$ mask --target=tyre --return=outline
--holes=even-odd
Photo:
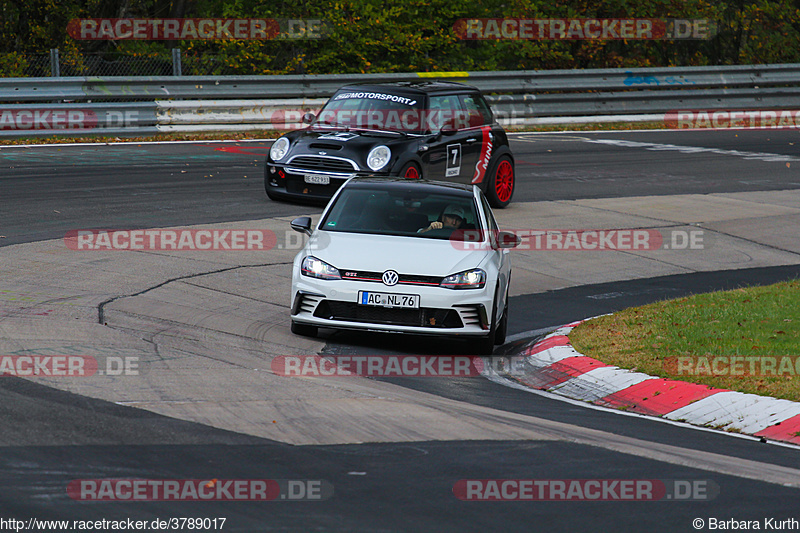
[[[503,313],[499,323],[495,334],[494,343],[496,345],[500,345],[504,344],[506,339],[508,326],[508,291],[507,291]]]
[[[497,287],[495,291],[492,313],[489,318],[491,322],[489,333],[487,336],[480,338],[477,342],[477,355],[488,356],[492,355],[494,351],[494,346],[496,341],[498,324],[495,320],[497,303],[498,291],[499,287]]]
[[[412,179],[422,179],[422,173],[420,168],[417,164],[413,162],[409,162],[402,168],[399,175],[402,177]]]
[[[503,155],[498,160],[490,179],[488,180],[485,193],[490,205],[495,208],[505,208],[511,201],[515,188],[515,172],[513,162],[509,156]]]
[[[291,329],[292,333],[303,336],[312,337],[316,337],[318,332],[318,327],[311,325],[303,324],[292,321],[291,324]]]
[[[490,330],[490,334],[485,337],[481,337],[477,342],[477,355],[486,356],[491,356],[494,351],[494,346],[495,332]]]

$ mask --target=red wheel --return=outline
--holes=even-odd
[[[400,175],[405,178],[412,179],[419,179],[422,177],[421,172],[419,168],[416,164],[412,163],[408,163],[401,171]]]
[[[496,165],[494,175],[487,185],[487,198],[492,206],[498,208],[504,208],[510,203],[515,187],[515,177],[513,161],[507,156],[502,156]]]

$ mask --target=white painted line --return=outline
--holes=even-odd
[[[800,413],[800,403],[731,391],[714,394],[671,412],[664,416],[674,420],[684,420],[690,423],[715,427],[729,427],[750,433],[756,433],[775,423],[785,420]]]
[[[531,366],[537,369],[548,367],[555,363],[571,357],[579,357],[584,355],[575,350],[570,344],[565,346],[556,346],[528,356],[526,360]]]
[[[800,414],[800,403],[769,397],[764,397],[758,396],[759,400],[749,406],[740,408],[736,414],[743,418],[736,426],[743,432],[754,434],[779,422],[782,422]]]
[[[521,126],[573,124],[586,124],[615,123],[624,122],[628,123],[647,122],[665,122],[665,113],[655,113],[657,114],[619,115],[568,116],[544,117],[502,117],[497,121],[505,128],[513,128]]]
[[[595,401],[647,380],[654,379],[660,379],[642,373],[625,370],[615,367],[600,367],[575,377],[551,389],[550,392],[587,401]]]
[[[163,141],[132,141],[98,142],[74,143],[27,144],[20,144],[12,145],[0,144],[0,150],[7,148],[31,148],[54,147],[98,146],[115,145],[129,145],[133,144],[140,145],[181,144],[199,144],[226,143],[266,142],[276,140],[276,138],[265,138],[263,139],[245,139],[237,140],[233,139],[215,140],[185,140]]]
[[[555,336],[566,336],[575,328],[572,326],[565,326],[556,330],[551,334],[546,337],[547,338]]]
[[[787,155],[762,152],[754,152],[703,147],[653,143],[631,141],[611,139],[592,139],[584,142],[597,144],[601,144],[632,148],[643,148],[652,151],[677,151],[685,154],[704,153],[711,153],[721,155],[726,155],[740,157],[746,160],[759,160],[767,162],[783,162],[800,161],[800,158]]]
[[[488,380],[503,386],[519,390],[551,400],[565,403],[570,405],[603,412],[610,414],[647,420],[685,429],[710,433],[731,438],[741,439],[756,443],[760,441],[759,437],[737,433],[724,432],[716,429],[694,425],[681,421],[647,415],[629,411],[624,411],[594,404],[570,398],[549,392],[531,388],[498,374],[488,363],[481,374]],[[778,441],[769,439],[764,444],[792,449],[800,451],[800,445]]]

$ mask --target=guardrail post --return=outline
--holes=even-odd
[[[51,77],[60,77],[59,49],[55,48],[50,49],[50,55]]]
[[[181,64],[181,48],[172,48],[173,76],[181,76],[182,65]]]

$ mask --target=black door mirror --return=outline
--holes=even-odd
[[[515,248],[521,243],[521,239],[515,234],[511,232],[502,231],[497,234],[496,242],[498,248]]]
[[[311,233],[311,217],[298,217],[291,222],[292,229],[298,232],[308,234],[310,237]]]
[[[316,119],[316,115],[312,113],[307,113],[303,115],[302,119],[302,123],[306,124],[310,124]]]

